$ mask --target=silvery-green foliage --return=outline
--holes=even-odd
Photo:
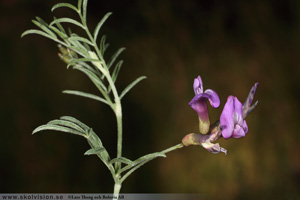
[[[77,6],[67,3],[58,3],[52,7],[52,11],[61,8],[67,8],[72,10],[79,16],[79,20],[75,20],[67,17],[59,18],[54,17],[52,22],[48,23],[38,17],[31,21],[40,29],[31,29],[24,32],[22,36],[33,34],[41,35],[52,40],[57,43],[60,51],[59,55],[62,60],[67,63],[67,68],[71,67],[84,73],[93,83],[99,91],[99,95],[73,90],[64,90],[63,93],[75,95],[84,97],[99,101],[111,107],[115,114],[117,119],[118,133],[117,157],[112,159],[97,134],[89,127],[73,117],[65,116],[59,119],[51,121],[44,125],[37,127],[32,134],[42,131],[51,130],[69,133],[85,137],[91,148],[85,152],[85,155],[97,155],[108,168],[112,175],[116,185],[119,185],[115,191],[116,194],[120,188],[121,183],[132,173],[141,166],[153,159],[159,157],[166,157],[164,152],[152,153],[141,157],[133,161],[122,156],[122,118],[121,99],[138,83],[147,77],[143,76],[139,77],[131,83],[120,92],[116,88],[115,83],[119,74],[123,61],[117,59],[126,48],[120,48],[113,54],[108,62],[105,61],[104,55],[109,45],[106,42],[106,36],[99,37],[100,30],[104,23],[112,13],[107,13],[99,22],[92,33],[87,26],[87,6],[88,0],[78,0]],[[72,24],[84,30],[86,36],[81,36],[75,33],[69,28],[65,28],[65,24]]]

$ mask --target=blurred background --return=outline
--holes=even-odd
[[[298,0],[254,1],[234,0],[230,1],[202,0],[150,0],[90,0],[88,6],[88,24],[93,29],[101,18],[108,12],[113,12],[100,33],[107,35],[110,44],[106,59],[120,47],[127,47],[121,57],[124,61],[117,84],[120,90],[140,75],[146,75],[147,79],[134,88],[123,100],[124,127],[124,156],[130,159],[135,159],[145,154],[162,150],[179,143],[186,134],[198,131],[198,121],[196,113],[187,105],[193,97],[193,81],[198,75],[202,77],[205,89],[211,88],[219,94],[222,103],[219,109],[209,107],[210,117],[212,122],[218,119],[228,95],[235,95],[243,102],[255,81],[260,83],[255,98],[259,103],[256,109],[247,119],[249,131],[246,137],[242,139],[217,140],[221,146],[228,150],[228,155],[220,154],[214,155],[199,147],[188,147],[167,154],[168,158],[158,158],[139,169],[124,182],[121,193],[199,193],[210,199],[300,199],[300,193],[300,135],[298,131],[299,121],[300,81],[300,4]],[[0,151],[0,193],[112,193],[113,182],[109,172],[96,156],[83,156],[89,147],[85,139],[74,135],[48,131],[31,136],[32,130],[42,124],[65,115],[73,116],[90,126],[100,137],[113,158],[116,152],[116,123],[112,111],[105,105],[95,101],[60,93],[66,89],[80,90],[97,94],[97,90],[84,74],[67,68],[57,55],[58,49],[54,42],[37,35],[31,35],[21,39],[20,35],[27,29],[36,28],[31,22],[37,15],[47,22],[51,21],[53,15],[60,17],[64,16],[77,17],[72,11],[61,9],[51,12],[51,6],[62,1],[52,0],[0,0],[1,11],[0,18],[0,41],[1,75],[0,118],[1,128]],[[72,0],[73,5],[78,1]]]

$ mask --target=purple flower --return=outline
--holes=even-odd
[[[241,102],[236,98],[238,97],[229,96],[222,112],[220,118],[220,122],[222,133],[223,138],[227,139],[231,137],[234,138],[240,138],[245,136],[248,131],[248,127],[246,122],[243,118],[243,106]]]
[[[195,96],[189,103],[189,104],[197,113],[199,117],[199,129],[200,133],[204,134],[208,133],[210,124],[208,112],[207,107],[207,100],[209,100],[210,104],[215,108],[219,107],[220,103],[220,101],[219,97],[216,92],[210,89],[208,89],[203,92],[203,87],[202,80],[200,76],[199,76],[194,80],[193,89],[194,87]]]

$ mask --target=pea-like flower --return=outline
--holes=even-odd
[[[207,100],[209,100],[210,104],[215,108],[219,107],[220,103],[220,100],[218,94],[214,91],[210,89],[208,89],[203,92],[203,85],[202,80],[200,76],[199,76],[194,80],[193,89],[194,87],[195,96],[189,103],[190,106],[197,112],[199,119],[199,129],[200,133],[205,134],[207,134],[209,130],[210,124],[208,112],[207,107]]]
[[[220,118],[220,122],[222,133],[223,138],[227,139],[231,137],[234,138],[239,138],[243,137],[247,134],[248,130],[248,127],[246,122],[243,118],[243,106],[241,102],[236,98],[238,97],[230,96],[229,96],[222,112]]]

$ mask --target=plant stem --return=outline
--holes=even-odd
[[[184,147],[185,146],[181,143],[176,145],[175,145],[169,148],[162,151],[160,152],[166,154],[167,153],[180,148]]]
[[[121,184],[119,183],[115,183],[114,188],[113,200],[116,200],[114,199],[118,200],[121,187]]]
[[[126,180],[127,177],[132,174],[132,173],[143,165],[153,159],[149,159],[151,160],[145,160],[137,165],[133,168],[132,169],[128,168],[126,169],[126,167],[121,170],[124,171],[122,170],[126,171],[124,170],[130,169],[122,178],[120,181],[121,183]],[[158,153],[161,153],[165,154],[169,152],[173,151],[180,148],[184,147],[185,146],[181,143],[176,145],[175,145],[171,147],[160,152]]]
[[[118,101],[116,103],[116,109],[115,109],[117,124],[117,158],[121,157],[122,155],[122,109],[120,100],[118,98]],[[121,163],[119,162],[117,162],[116,167],[116,172],[119,173],[119,169],[121,169]]]

